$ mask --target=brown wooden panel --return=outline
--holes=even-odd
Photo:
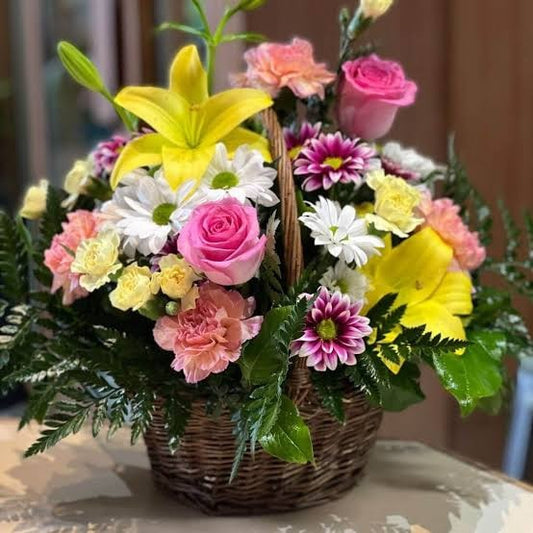
[[[474,181],[493,206],[501,197],[508,205],[517,217],[523,209],[532,207],[533,201],[533,48],[533,3],[528,0],[514,0],[503,3],[496,0],[474,1],[452,0],[450,75],[450,126],[457,132],[458,146]],[[500,463],[507,423],[507,414],[494,418],[478,413],[466,422],[460,422],[456,412],[451,423],[451,437],[454,448],[463,453],[495,465]],[[519,303],[530,324],[533,324],[532,306],[523,301]],[[492,249],[500,251],[504,242],[500,230]]]

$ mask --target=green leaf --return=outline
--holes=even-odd
[[[388,411],[401,411],[412,405],[423,401],[425,397],[419,386],[420,371],[417,365],[406,361],[397,375],[390,373],[388,384],[379,383],[381,398],[381,404],[382,408]]]
[[[291,306],[286,306],[273,309],[266,314],[259,334],[246,345],[243,351],[243,355],[238,360],[244,378],[249,384],[258,385],[267,382],[280,367],[280,355],[276,348],[272,342],[275,334],[279,329],[281,325],[289,316],[292,310]]]
[[[178,31],[189,34],[201,37],[208,40],[209,36],[206,32],[193,27],[175,22],[164,22],[157,27],[155,31],[162,32],[160,31],[173,30]]]
[[[500,331],[486,330],[474,330],[469,332],[468,337],[470,341],[481,346],[492,358],[499,362],[500,362],[506,353],[507,349],[506,334]]]
[[[313,449],[311,437],[309,429],[301,417],[292,401],[287,396],[282,396],[279,415],[277,420],[269,433],[260,439],[260,443],[263,449],[268,453],[284,461],[301,464],[314,461]]]
[[[256,43],[260,43],[265,41],[266,37],[262,34],[251,32],[243,32],[245,33],[231,34],[227,34],[222,37],[221,42],[224,43],[237,41],[242,40],[249,42]]]
[[[57,53],[63,65],[72,78],[81,85],[92,91],[96,92],[105,96],[109,96],[109,91],[107,90],[98,70],[92,61],[86,56],[76,47],[72,44],[66,41],[60,41],[57,47]]]
[[[463,416],[470,414],[478,404],[480,399],[491,397],[498,393],[503,384],[502,369],[499,361],[484,348],[492,343],[487,340],[484,344],[475,341],[467,347],[463,355],[458,355],[451,353],[433,357],[433,363],[442,384],[458,401]]]

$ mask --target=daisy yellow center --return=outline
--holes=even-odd
[[[343,159],[339,157],[328,157],[324,159],[323,164],[328,166],[335,170],[337,170],[341,167],[343,163]]]
[[[212,189],[229,189],[238,185],[239,181],[238,177],[233,173],[228,171],[224,171],[217,174],[213,179],[211,185]]]
[[[318,325],[316,331],[319,336],[322,340],[332,340],[336,338],[337,334],[337,329],[335,323],[332,319],[323,319]]]
[[[162,226],[167,225],[169,221],[172,214],[176,208],[175,204],[167,203],[162,203],[155,208],[152,214],[152,220],[157,224]]]

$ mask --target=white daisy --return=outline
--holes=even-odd
[[[145,170],[139,170],[132,173],[126,177],[115,191],[111,200],[102,205],[102,214],[107,222],[121,237],[125,253],[132,258],[137,251],[146,256],[150,254],[157,254],[163,247],[169,237],[179,231],[188,218],[193,208],[200,203],[200,197],[196,193],[190,194],[195,185],[193,181],[186,182],[174,192],[160,171],[153,178]]]
[[[250,149],[247,145],[240,146],[236,151],[232,160],[228,158],[227,150],[224,144],[220,143],[216,146],[215,154],[204,175],[199,186],[199,192],[210,201],[216,201],[228,196],[234,197],[242,203],[248,199],[258,204],[268,207],[274,206],[280,201],[271,189],[277,173],[275,169],[264,166],[264,159],[259,151]]]
[[[317,246],[326,246],[329,253],[335,257],[339,257],[349,264],[355,262],[359,267],[367,263],[368,257],[379,253],[377,249],[383,247],[384,243],[379,237],[368,234],[366,219],[357,217],[355,209],[349,205],[341,208],[339,204],[319,196],[318,204],[309,204],[315,212],[306,212],[298,219],[311,230],[311,236]]]
[[[387,142],[382,149],[382,155],[383,165],[388,173],[402,177],[408,180],[412,180],[416,181],[425,178],[435,171],[439,170],[444,173],[445,167],[441,165],[437,165],[433,160],[420,154],[415,150],[411,148],[406,148],[396,142]]]
[[[333,291],[338,291],[349,296],[354,301],[365,301],[365,294],[370,289],[368,278],[361,272],[348,266],[344,261],[339,260],[334,267],[329,267],[319,281],[321,285]]]

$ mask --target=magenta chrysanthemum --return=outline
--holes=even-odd
[[[322,134],[316,139],[311,139],[301,151],[294,163],[295,169],[295,175],[304,177],[303,190],[310,191],[321,189],[327,190],[337,183],[352,183],[360,185],[366,172],[379,168],[380,164],[375,150],[369,145],[359,139],[349,139],[338,132],[334,134]]]
[[[113,135],[110,139],[98,143],[91,155],[93,162],[95,174],[99,177],[105,177],[110,175],[122,149],[127,144],[128,139],[121,135]]]
[[[369,319],[359,315],[364,302],[352,302],[349,297],[338,292],[331,292],[323,287],[306,318],[306,323],[303,335],[294,342],[292,349],[301,357],[307,357],[307,366],[312,367],[318,371],[335,370],[339,362],[348,365],[356,365],[356,355],[365,351],[365,343],[363,338],[371,334],[372,329],[369,325]]]
[[[320,134],[322,123],[318,122],[314,124],[304,121],[299,129],[295,128],[284,128],[283,130],[285,142],[291,160],[296,159],[305,145],[306,145],[309,140],[317,138]]]

